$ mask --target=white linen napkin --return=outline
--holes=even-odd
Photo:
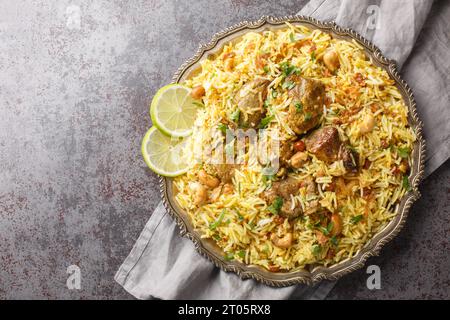
[[[160,203],[152,214],[131,252],[119,269],[115,276],[115,280],[134,296],[140,299],[296,299],[324,299],[335,284],[329,280],[314,286],[299,285],[282,288],[273,288],[259,283],[253,280],[242,280],[235,274],[222,271],[196,252],[194,246],[190,240],[179,236],[178,228]],[[380,47],[387,57],[397,60],[401,66],[407,59],[430,11],[432,1],[386,1],[311,0],[299,13],[325,21],[334,20],[341,26],[353,28]],[[449,157],[448,141],[449,123],[447,104],[448,100],[448,80],[449,68],[448,33],[444,33],[450,14],[447,4],[445,14],[438,13],[440,22],[431,22],[428,26],[427,34],[423,37],[420,47],[414,49],[416,53],[406,62],[405,76],[416,93],[419,109],[426,126],[436,129],[436,123],[442,131],[434,134],[426,131],[431,157],[428,162],[433,170]],[[439,71],[434,62],[439,62],[443,69]],[[374,19],[374,12],[378,13],[379,20]],[[433,101],[433,106],[429,105],[426,101]],[[436,57],[432,50],[437,47]]]

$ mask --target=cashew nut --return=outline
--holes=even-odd
[[[359,128],[360,134],[364,134],[369,132],[372,131],[375,125],[375,120],[374,116],[370,113],[367,113],[364,117],[362,121],[359,126]]]
[[[227,58],[224,62],[224,67],[225,71],[232,71],[232,70],[234,66],[234,58],[230,57],[232,58]]]
[[[207,191],[206,187],[199,183],[194,183],[190,186],[194,193],[193,196],[193,201],[194,205],[198,206],[206,202],[207,198]]]
[[[303,166],[308,157],[307,153],[303,152],[296,152],[291,158],[290,163],[293,168],[297,168],[297,169]]]
[[[191,94],[192,98],[193,98],[197,100],[201,99],[205,94],[205,88],[201,85],[195,87],[191,90]]]
[[[228,183],[223,186],[223,190],[222,190],[224,194],[232,194],[234,190],[234,188],[232,184],[231,184]]]
[[[326,67],[332,72],[333,72],[340,67],[339,57],[338,56],[335,50],[330,50],[326,52],[323,57],[323,61]]]
[[[209,188],[216,188],[220,183],[219,179],[208,174],[204,170],[200,170],[198,174],[199,179],[200,183],[201,183]]]
[[[281,248],[285,249],[290,247],[292,244],[293,237],[292,233],[288,232],[282,238],[278,237],[274,232],[271,236],[271,240],[274,245],[280,248]]]

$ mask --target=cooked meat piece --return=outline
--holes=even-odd
[[[258,78],[245,84],[239,91],[235,96],[234,101],[241,113],[239,117],[239,126],[244,127],[248,127],[257,128],[265,114],[265,110],[263,105],[265,100],[267,96],[267,87],[270,81],[262,78]]]
[[[238,164],[229,164],[223,163],[225,164],[216,164],[214,165],[216,176],[220,179],[221,183],[229,183],[231,182],[233,177],[234,177],[234,170],[239,168],[241,166]]]
[[[291,158],[290,163],[291,167],[298,169],[302,167],[306,162],[308,159],[308,154],[305,152],[296,152]]]
[[[334,127],[325,127],[315,131],[308,136],[305,141],[307,151],[314,154],[318,159],[328,163],[330,163],[340,159],[343,160],[344,166],[346,169],[353,172],[357,170],[358,166],[358,155],[347,146],[340,141],[338,130]]]
[[[295,205],[292,210],[292,205],[291,194],[296,194],[302,184],[302,182],[298,180],[291,177],[289,177],[283,180],[274,182],[269,190],[264,192],[263,197],[270,206],[279,196],[283,199],[283,203],[280,209],[279,213],[282,217],[290,219],[294,219],[302,214],[302,209],[300,205]]]
[[[297,83],[289,92],[289,96],[293,99],[288,109],[287,124],[296,134],[303,134],[317,126],[323,113],[323,109],[325,94],[325,90],[324,86],[321,82],[316,80],[303,78],[296,75],[291,75],[285,80]]]
[[[294,219],[298,217],[303,213],[302,209],[300,205],[295,205],[293,209],[292,208],[292,200],[290,199],[284,201],[282,206],[280,210],[280,215],[285,218],[290,219]]]
[[[307,150],[315,155],[318,159],[323,161],[329,163],[333,162],[337,160],[341,144],[338,131],[335,127],[324,127],[313,132],[306,138],[305,142]]]
[[[288,167],[289,165],[289,161],[294,154],[293,144],[292,141],[287,140],[289,141],[281,141],[280,144],[279,153],[280,165],[283,166]]]
[[[339,153],[338,158],[343,160],[344,167],[348,170],[352,172],[356,172],[358,169],[358,154],[350,149],[348,146],[342,145],[339,151]]]

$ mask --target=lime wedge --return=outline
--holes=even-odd
[[[192,98],[190,94],[191,90],[190,88],[177,84],[170,84],[159,89],[152,101],[150,108],[150,113],[153,124],[164,134],[174,137],[185,137],[191,135],[198,108],[198,101]]]
[[[187,158],[183,156],[183,148],[185,141],[184,139],[180,139],[169,137],[163,134],[155,127],[151,127],[144,136],[142,143],[141,150],[145,161],[149,168],[159,175],[170,177],[174,177],[185,173],[188,169],[188,164],[183,160]]]

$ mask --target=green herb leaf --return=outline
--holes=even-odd
[[[223,209],[216,221],[214,223],[210,224],[209,229],[212,230],[216,229],[221,223],[224,217],[226,211],[224,210],[226,209]]]
[[[402,184],[403,188],[407,191],[410,191],[411,189],[411,187],[409,181],[408,176],[404,175],[406,176],[403,176]]]
[[[221,122],[218,126],[218,129],[224,133],[225,135],[228,128],[227,125],[226,125],[222,123]]]
[[[322,249],[320,245],[313,245],[312,249],[312,253],[316,256],[317,256],[321,253]]]
[[[306,112],[304,116],[305,121],[309,121],[312,117],[312,113],[308,112]]]
[[[237,254],[239,257],[244,258],[245,258],[246,252],[244,250],[240,250]]]
[[[289,36],[291,42],[295,42],[295,40],[296,42],[295,37],[293,33],[290,33]]]
[[[293,88],[295,85],[295,83],[291,81],[285,81],[282,86],[283,89],[289,89],[289,90]]]
[[[287,77],[291,74],[296,70],[296,67],[291,65],[287,62],[284,62],[280,64],[281,72],[282,70],[282,75],[285,77]]]
[[[327,225],[326,229],[325,227],[319,227],[319,230],[325,235],[329,235],[333,227],[333,223],[331,222]]]
[[[271,174],[273,175],[262,175],[262,180],[266,185],[266,183],[271,181],[275,178],[275,174]]]
[[[276,98],[278,96],[278,92],[274,90],[273,90],[271,94],[272,98]]]
[[[274,214],[278,214],[278,213],[281,208],[283,204],[283,198],[279,196],[274,200],[274,201],[268,208],[269,212],[273,213]]]
[[[314,50],[311,54],[311,60],[314,61],[316,60],[316,55]]]
[[[269,73],[270,70],[268,66],[266,64],[263,68],[263,70],[265,73]]]
[[[234,253],[228,253],[224,256],[224,260],[226,261],[229,261],[234,260]]]
[[[359,215],[352,217],[350,220],[350,221],[352,224],[356,224],[362,220],[363,219],[363,215]]]
[[[329,234],[328,230],[324,227],[320,227],[318,228],[320,232],[321,232],[325,235],[328,235]]]
[[[302,112],[303,110],[303,106],[301,102],[297,102],[295,103],[295,107],[297,111],[298,112]]]
[[[274,118],[274,116],[272,115],[268,116],[266,116],[266,117],[262,119],[259,125],[259,128],[262,129],[266,127],[267,127],[267,126]]]
[[[238,218],[240,221],[244,220],[244,217],[242,215],[238,214]]]
[[[218,234],[214,234],[213,237],[216,241],[220,241],[221,239],[221,238]]]
[[[231,121],[238,122],[239,120],[240,114],[240,110],[238,107],[231,115]]]
[[[206,106],[202,103],[197,101],[193,101],[192,103],[197,106],[203,108]]]
[[[336,236],[334,236],[330,238],[330,241],[332,245],[337,246],[338,246],[338,238],[337,240]]]
[[[270,104],[269,101],[269,99],[267,99],[264,101],[264,105],[262,105],[266,108],[268,108]]]
[[[410,149],[408,148],[397,148],[397,152],[400,157],[406,159],[408,158],[410,153]]]

